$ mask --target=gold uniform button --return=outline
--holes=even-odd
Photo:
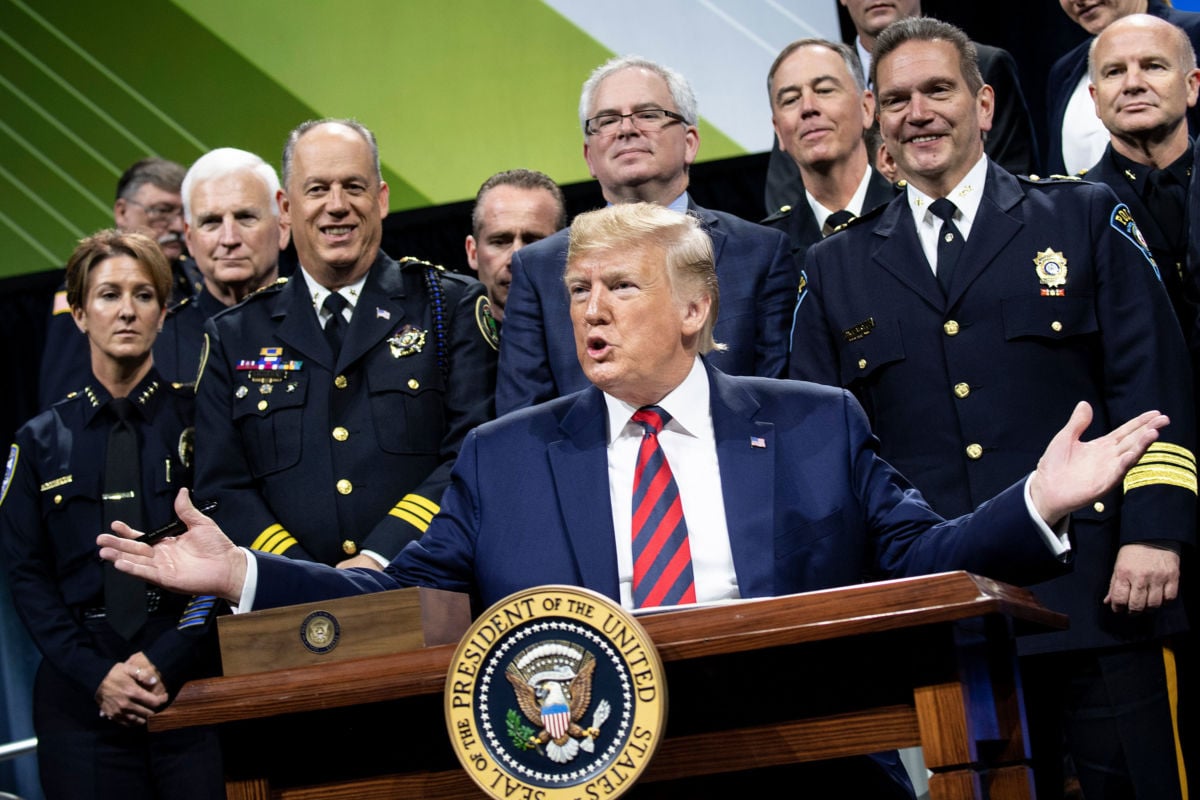
[[[358,551],[357,544],[351,540],[344,540],[342,544],[342,548],[345,554],[351,556],[356,555]]]
[[[419,388],[420,384],[418,380],[414,378],[410,378],[407,384],[410,389],[415,390]]]
[[[335,387],[339,389],[345,389],[348,385],[348,379],[343,375],[339,374],[339,375],[335,377],[334,382]]]
[[[348,479],[339,479],[336,484],[336,490],[343,495],[349,495],[353,490],[353,485]]]
[[[959,333],[960,327],[958,322],[954,320],[946,321],[943,326],[944,332],[949,336],[955,336]]]
[[[61,504],[63,500],[62,494],[56,494],[53,499],[54,504],[57,505]]]
[[[1052,322],[1050,326],[1053,331],[1058,332],[1062,332],[1063,326],[1061,322],[1056,320]]]
[[[349,436],[348,430],[343,427],[339,426],[332,429],[332,436],[336,441],[343,442],[347,440]]]
[[[983,449],[981,445],[977,443],[972,443],[966,447],[966,454],[970,460],[977,460],[981,458],[983,454]]]
[[[267,409],[268,405],[268,401],[264,399],[265,400],[260,400],[258,404],[257,403],[257,407],[260,411]]]
[[[964,399],[970,395],[971,390],[968,384],[964,382],[961,382],[954,385],[953,389],[955,396],[960,399]]]
[[[1103,513],[1105,509],[1105,506],[1103,502],[1098,501],[1093,504],[1093,508],[1096,513]]]
[[[858,364],[858,368],[861,370],[867,367],[867,359],[859,359]]]

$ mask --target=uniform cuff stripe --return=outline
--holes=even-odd
[[[1146,486],[1159,485],[1175,486],[1197,494],[1197,480],[1195,472],[1181,468],[1164,465],[1147,465],[1145,466],[1136,466],[1127,473],[1124,480],[1124,491],[1127,493],[1133,489]]]
[[[1184,447],[1175,444],[1164,442],[1155,442],[1150,445],[1143,460],[1155,453],[1162,454],[1168,454],[1185,459],[1191,463],[1194,467],[1196,463],[1195,455],[1191,451]]]
[[[396,504],[397,508],[407,505],[413,508],[414,512],[422,512],[427,513],[430,519],[440,511],[440,506],[431,500],[416,494],[407,494],[400,502]]]
[[[389,514],[407,522],[423,533],[427,530],[430,520],[424,516],[419,516],[413,513],[407,508],[402,508],[398,506],[390,510]]]
[[[293,545],[297,544],[297,540],[285,529],[277,523],[265,529],[254,541],[251,545],[251,549],[278,555],[282,554]]]

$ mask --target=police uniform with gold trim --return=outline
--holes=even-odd
[[[1092,438],[1151,408],[1170,415],[1171,423],[1126,478],[1125,486],[1073,516],[1074,567],[1071,573],[1033,587],[1043,604],[1070,615],[1069,630],[1018,638],[1022,655],[1107,648],[1154,640],[1187,627],[1180,602],[1146,614],[1116,614],[1103,605],[1118,548],[1136,542],[1191,544],[1195,538],[1196,475],[1190,369],[1187,353],[1167,296],[1132,216],[1108,187],[1080,181],[1018,179],[989,163],[980,205],[947,293],[943,293],[921,248],[907,197],[901,196],[872,216],[871,224],[857,224],[811,247],[806,262],[807,291],[799,300],[789,376],[847,387],[860,399],[879,438],[881,455],[914,483],[941,515],[963,514],[1036,466],[1042,448],[1082,399],[1096,411],[1085,439]]]
[[[302,275],[278,281],[210,320],[198,386],[197,493],[220,501],[215,517],[240,545],[296,558],[334,564],[368,549],[390,560],[407,542],[421,535],[436,512],[463,436],[492,415],[497,341],[482,283],[411,258],[397,263],[380,251],[363,286],[336,361],[332,357]]]
[[[112,667],[140,650],[158,670],[172,696],[186,680],[219,673],[212,623],[217,608],[215,598],[192,598],[153,589],[148,598],[148,621],[128,642],[108,626],[104,611],[104,571],[94,542],[103,525],[102,491],[108,436],[114,419],[107,411],[108,393],[93,377],[86,388],[49,408],[20,428],[9,454],[0,501],[0,537],[16,608],[43,657],[34,686],[34,718],[46,797],[93,797],[98,789],[127,796],[111,769],[112,759],[95,755],[109,748],[144,750],[146,757],[137,759],[134,775],[150,774],[180,789],[171,797],[224,798],[218,741],[210,729],[148,734],[144,728],[125,728],[99,717],[94,694]],[[132,420],[139,437],[144,521],[149,528],[174,520],[173,504],[178,488],[191,485],[194,399],[192,385],[168,385],[153,369],[129,395],[136,409]],[[166,773],[159,770],[166,763],[175,764]],[[115,772],[128,774],[126,765]]]

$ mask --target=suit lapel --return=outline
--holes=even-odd
[[[906,197],[902,194],[895,198],[883,213],[872,232],[877,243],[871,257],[940,313],[945,308],[945,302],[942,291],[923,253]]]
[[[774,576],[774,499],[776,444],[773,423],[755,420],[759,405],[750,393],[723,374],[710,367],[710,401],[725,512],[739,592],[743,598],[776,595]]]
[[[404,308],[399,301],[405,294],[401,269],[395,261],[380,252],[371,269],[355,308],[337,363],[337,371],[342,371],[377,345],[379,341],[397,329],[405,315]],[[433,340],[427,340],[426,346],[434,346]]]
[[[952,308],[973,282],[998,256],[1023,225],[1020,218],[1009,214],[1024,197],[1017,179],[989,161],[987,174],[978,211],[962,254],[954,271],[947,299],[947,308]]]
[[[618,602],[620,598],[614,531],[608,481],[607,442],[607,423],[602,392],[590,386],[580,394],[559,425],[565,438],[548,444],[548,452],[558,504],[583,585],[595,588]]]
[[[322,332],[307,289],[307,285],[302,275],[298,273],[289,280],[287,286],[279,293],[273,315],[279,321],[276,331],[277,337],[286,345],[294,349],[306,359],[314,362],[328,370],[333,370],[332,355]]]
[[[688,203],[689,210],[699,218],[712,241],[714,254],[714,263],[720,263],[721,254],[727,238],[727,234],[720,226],[718,217],[710,211],[695,204],[689,196]]]

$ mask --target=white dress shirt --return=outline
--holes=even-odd
[[[987,173],[988,160],[985,155],[971,168],[960,183],[945,196],[957,207],[953,220],[965,241],[969,239],[970,233],[982,199]],[[936,199],[926,195],[909,182],[906,195],[914,220],[922,249],[932,270],[936,276],[937,244],[943,221],[931,212],[930,205]]]
[[[1070,97],[1064,113],[1062,128],[1062,154],[1067,175],[1074,175],[1095,165],[1103,154],[1110,140],[1110,134],[1096,113],[1095,104],[1089,92],[1090,76],[1085,72]]]
[[[301,266],[300,272],[305,282],[321,327],[324,328],[331,313],[323,307],[325,300],[333,291],[321,285]],[[356,283],[335,290],[347,300],[347,305],[343,308],[342,313],[345,322],[349,323],[367,278],[366,273]]]
[[[862,214],[871,174],[869,165],[863,175],[854,193],[845,208],[857,217]],[[805,193],[806,199],[813,214],[819,230],[823,230],[828,217],[840,209],[828,209],[815,199],[806,188]]]

